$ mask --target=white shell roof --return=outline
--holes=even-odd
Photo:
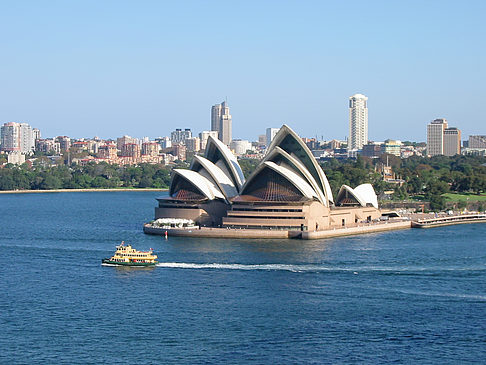
[[[296,173],[290,169],[276,164],[270,161],[266,161],[261,163],[252,175],[250,179],[246,181],[246,182],[242,188],[242,194],[251,184],[251,183],[259,174],[262,171],[266,168],[270,168],[282,176],[286,179],[301,192],[303,196],[309,199],[319,199],[318,195],[310,185],[300,176]]]
[[[371,204],[373,207],[378,208],[378,203],[377,196],[371,184],[367,183],[366,184],[362,184],[358,186],[354,189],[354,192],[360,196],[360,198],[368,204]]]
[[[337,203],[339,204],[346,191],[356,199],[361,206],[366,206],[366,201],[362,199],[360,195],[356,193],[354,189],[353,189],[347,185],[342,185],[339,191],[337,199]]]
[[[263,161],[270,161],[279,154],[281,156],[297,168],[299,172],[303,175],[309,184],[314,190],[319,199],[319,201],[328,207],[327,200],[322,191],[319,187],[313,176],[310,173],[300,161],[299,159],[291,155],[284,150],[278,146],[274,147],[265,157]]]
[[[198,164],[209,174],[214,182],[219,188],[226,198],[234,197],[239,193],[232,181],[220,168],[210,161],[202,156],[196,155],[193,160],[191,167],[194,171]],[[200,169],[197,173],[201,173]]]
[[[360,203],[360,205],[364,207],[370,204],[374,207],[378,209],[378,202],[376,194],[371,184],[367,183],[366,184],[362,184],[358,186],[354,189],[346,185],[342,185],[338,194],[338,198],[337,200],[339,204],[345,191],[354,196],[356,200]]]
[[[183,169],[174,169],[174,174],[178,175],[186,180],[196,187],[207,199],[212,200],[216,198],[225,199],[224,195],[223,195],[215,185],[215,184],[195,171]],[[172,180],[172,185],[176,179],[175,175]]]
[[[314,176],[316,181],[322,188],[322,192],[327,200],[331,203],[334,203],[332,192],[330,185],[324,172],[307,146],[302,140],[291,128],[286,125],[283,125],[272,141],[268,149],[268,154],[277,146],[282,142],[287,135],[291,135],[301,148],[317,174],[317,176]],[[285,151],[291,155],[293,155],[292,151]],[[309,171],[310,173],[314,175],[313,171]],[[330,206],[329,205],[326,200],[326,206]],[[304,161],[301,162],[305,165]]]
[[[208,153],[210,149],[211,144],[214,144],[215,146],[220,152],[229,167],[229,171],[228,172],[235,182],[238,188],[242,188],[241,187],[245,181],[244,175],[239,164],[238,163],[236,158],[225,144],[218,139],[214,138],[213,136],[209,136],[206,147],[206,153],[205,157],[208,158]],[[212,163],[217,162],[215,161],[211,161]]]

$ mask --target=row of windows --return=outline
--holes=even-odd
[[[265,212],[302,212],[302,209],[260,209],[242,208],[233,208],[233,211],[246,211]]]
[[[237,215],[239,216],[233,216],[236,218],[255,219],[297,219],[305,219],[305,217],[300,217],[276,216],[265,217],[257,216],[241,216]]]

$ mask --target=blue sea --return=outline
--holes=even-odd
[[[0,235],[0,363],[5,364],[218,364],[294,364],[403,363],[438,364],[484,363],[486,358],[486,224],[472,224],[422,230],[416,229],[325,240],[262,240],[194,239],[143,235],[142,224],[153,218],[158,192],[67,193],[19,194],[0,195],[1,220]],[[111,256],[122,239],[140,249],[154,248],[161,264],[153,268],[122,268],[101,266],[101,259]]]

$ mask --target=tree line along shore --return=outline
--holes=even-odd
[[[356,159],[340,160],[332,159],[320,163],[328,178],[334,195],[336,195],[341,185],[357,186],[364,183],[371,183],[380,198],[389,202],[401,202],[406,206],[407,202],[418,204],[423,203],[429,209],[435,211],[451,208],[460,209],[468,207],[483,211],[486,206],[486,157],[456,155],[452,157],[438,156],[430,158],[415,156],[404,159],[391,155],[384,155],[377,159],[372,159],[360,156]],[[25,164],[19,166],[8,164],[0,168],[0,191],[52,190],[95,189],[169,189],[171,170],[175,168],[188,168],[187,162],[180,162],[174,165],[141,164],[136,166],[122,166],[103,163],[92,163],[85,166],[75,165],[68,166],[63,164],[51,165],[43,163]],[[258,164],[258,160],[242,159],[239,162],[246,177],[250,175]],[[394,179],[385,182],[384,175],[385,166],[393,173]]]

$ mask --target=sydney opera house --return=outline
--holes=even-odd
[[[288,126],[284,125],[272,141],[265,156],[256,169],[246,180],[236,158],[220,140],[209,137],[204,156],[195,156],[189,169],[174,169],[170,187],[169,196],[158,199],[159,204],[155,211],[155,219],[168,219],[192,222],[200,229],[211,229],[217,235],[218,228],[229,230],[281,230],[290,232],[321,231],[345,227],[352,227],[364,222],[371,222],[381,216],[375,192],[370,184],[362,184],[355,188],[343,185],[334,199],[328,180],[324,172],[302,139]]]

